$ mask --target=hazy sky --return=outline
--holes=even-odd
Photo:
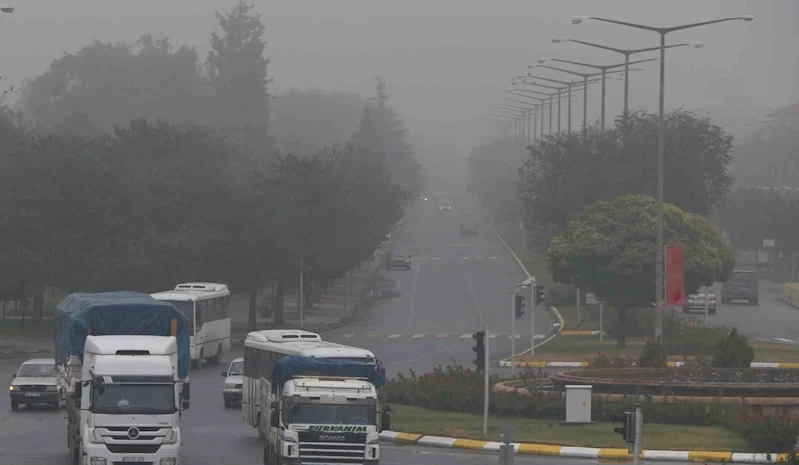
[[[622,56],[572,44],[552,45],[550,38],[557,35],[625,48],[640,48],[659,44],[657,34],[596,22],[572,25],[571,15],[590,15],[655,25],[671,25],[748,14],[756,15],[754,23],[733,22],[675,33],[667,38],[669,43],[703,41],[704,49],[677,49],[667,54],[667,106],[703,104],[707,84],[717,77],[737,77],[754,93],[757,105],[766,106],[785,102],[791,82],[795,82],[793,62],[798,58],[794,50],[790,66],[770,63],[777,57],[786,57],[794,47],[797,16],[791,17],[789,0],[660,0],[526,0],[485,1],[481,0],[407,0],[400,2],[369,0],[256,0],[256,5],[266,24],[273,94],[291,88],[324,88],[370,95],[376,76],[382,76],[415,141],[420,156],[443,155],[466,156],[488,124],[486,113],[513,76],[527,72],[526,66],[545,56],[604,64],[622,62]],[[207,40],[214,23],[214,10],[230,8],[235,1],[183,0],[141,0],[125,2],[110,0],[16,0],[14,14],[0,16],[0,73],[4,87],[41,72],[63,52],[73,52],[92,40],[134,40],[145,32],[164,33],[175,43],[196,45],[203,59],[208,49]],[[657,63],[653,61],[631,79],[631,104],[653,108],[657,101]],[[622,83],[612,81],[608,87],[608,118],[620,112]],[[600,100],[596,89],[589,94],[589,112],[596,112]],[[771,37],[787,27],[789,40],[776,43]],[[567,80],[570,76],[541,70],[556,79]],[[574,121],[581,118],[576,105]]]

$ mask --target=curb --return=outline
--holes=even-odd
[[[643,450],[640,457],[642,460],[688,462],[755,463],[776,463],[786,460],[789,454],[763,453],[741,453],[722,451],[681,451],[659,450]],[[515,453],[523,455],[537,455],[570,458],[633,460],[633,456],[624,448],[591,448],[529,443],[512,443]],[[380,432],[380,441],[400,444],[411,444],[434,447],[489,452],[499,452],[500,442],[453,438],[389,431]]]
[[[591,366],[589,361],[541,361],[515,362],[516,367],[543,368],[583,368]],[[799,369],[799,363],[795,362],[754,362],[750,364],[750,368],[773,369]],[[680,367],[685,366],[685,362],[679,361],[671,361],[667,362],[667,367]],[[506,359],[500,361],[499,364],[502,367],[512,367],[514,363]]]
[[[488,226],[494,234],[499,240],[503,246],[516,262],[526,277],[530,279],[531,275],[524,265],[512,249],[490,223],[491,222],[486,222]],[[544,345],[552,340],[561,333],[565,323],[558,310],[554,307],[550,305],[549,309],[551,313],[553,313],[559,322],[557,332],[535,346],[537,348]],[[529,352],[529,349],[518,354],[519,356]]]

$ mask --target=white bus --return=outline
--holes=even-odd
[[[229,314],[229,299],[230,293],[227,285],[215,283],[198,283],[180,283],[173,290],[151,294],[154,299],[171,303],[188,318],[190,325],[190,351],[193,366],[198,366],[200,360],[206,360],[212,363],[219,363],[222,354],[229,351],[231,347],[231,318]]]
[[[284,356],[295,355],[318,358],[355,361],[379,364],[373,352],[365,349],[347,346],[322,340],[319,334],[300,330],[263,330],[249,333],[245,340],[242,403],[242,419],[251,426],[257,428],[260,438],[265,439],[265,426],[261,417],[261,408],[269,402],[262,402],[263,392],[271,392],[270,378],[275,364]]]

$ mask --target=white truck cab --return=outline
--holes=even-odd
[[[180,463],[182,440],[180,425],[182,411],[189,407],[188,386],[178,375],[178,354],[176,338],[170,336],[109,335],[86,337],[82,364],[77,356],[71,357],[67,369],[62,372],[61,384],[68,393],[68,440],[74,464],[109,465],[132,463],[151,465],[176,465]]]

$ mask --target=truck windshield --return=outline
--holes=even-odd
[[[175,412],[175,396],[174,385],[170,384],[103,384],[99,386],[95,384],[92,390],[92,405],[90,410],[94,413],[109,414],[170,414]]]
[[[376,424],[376,405],[328,404],[298,402],[290,404],[289,413],[287,424],[318,424],[341,425],[372,425]]]

